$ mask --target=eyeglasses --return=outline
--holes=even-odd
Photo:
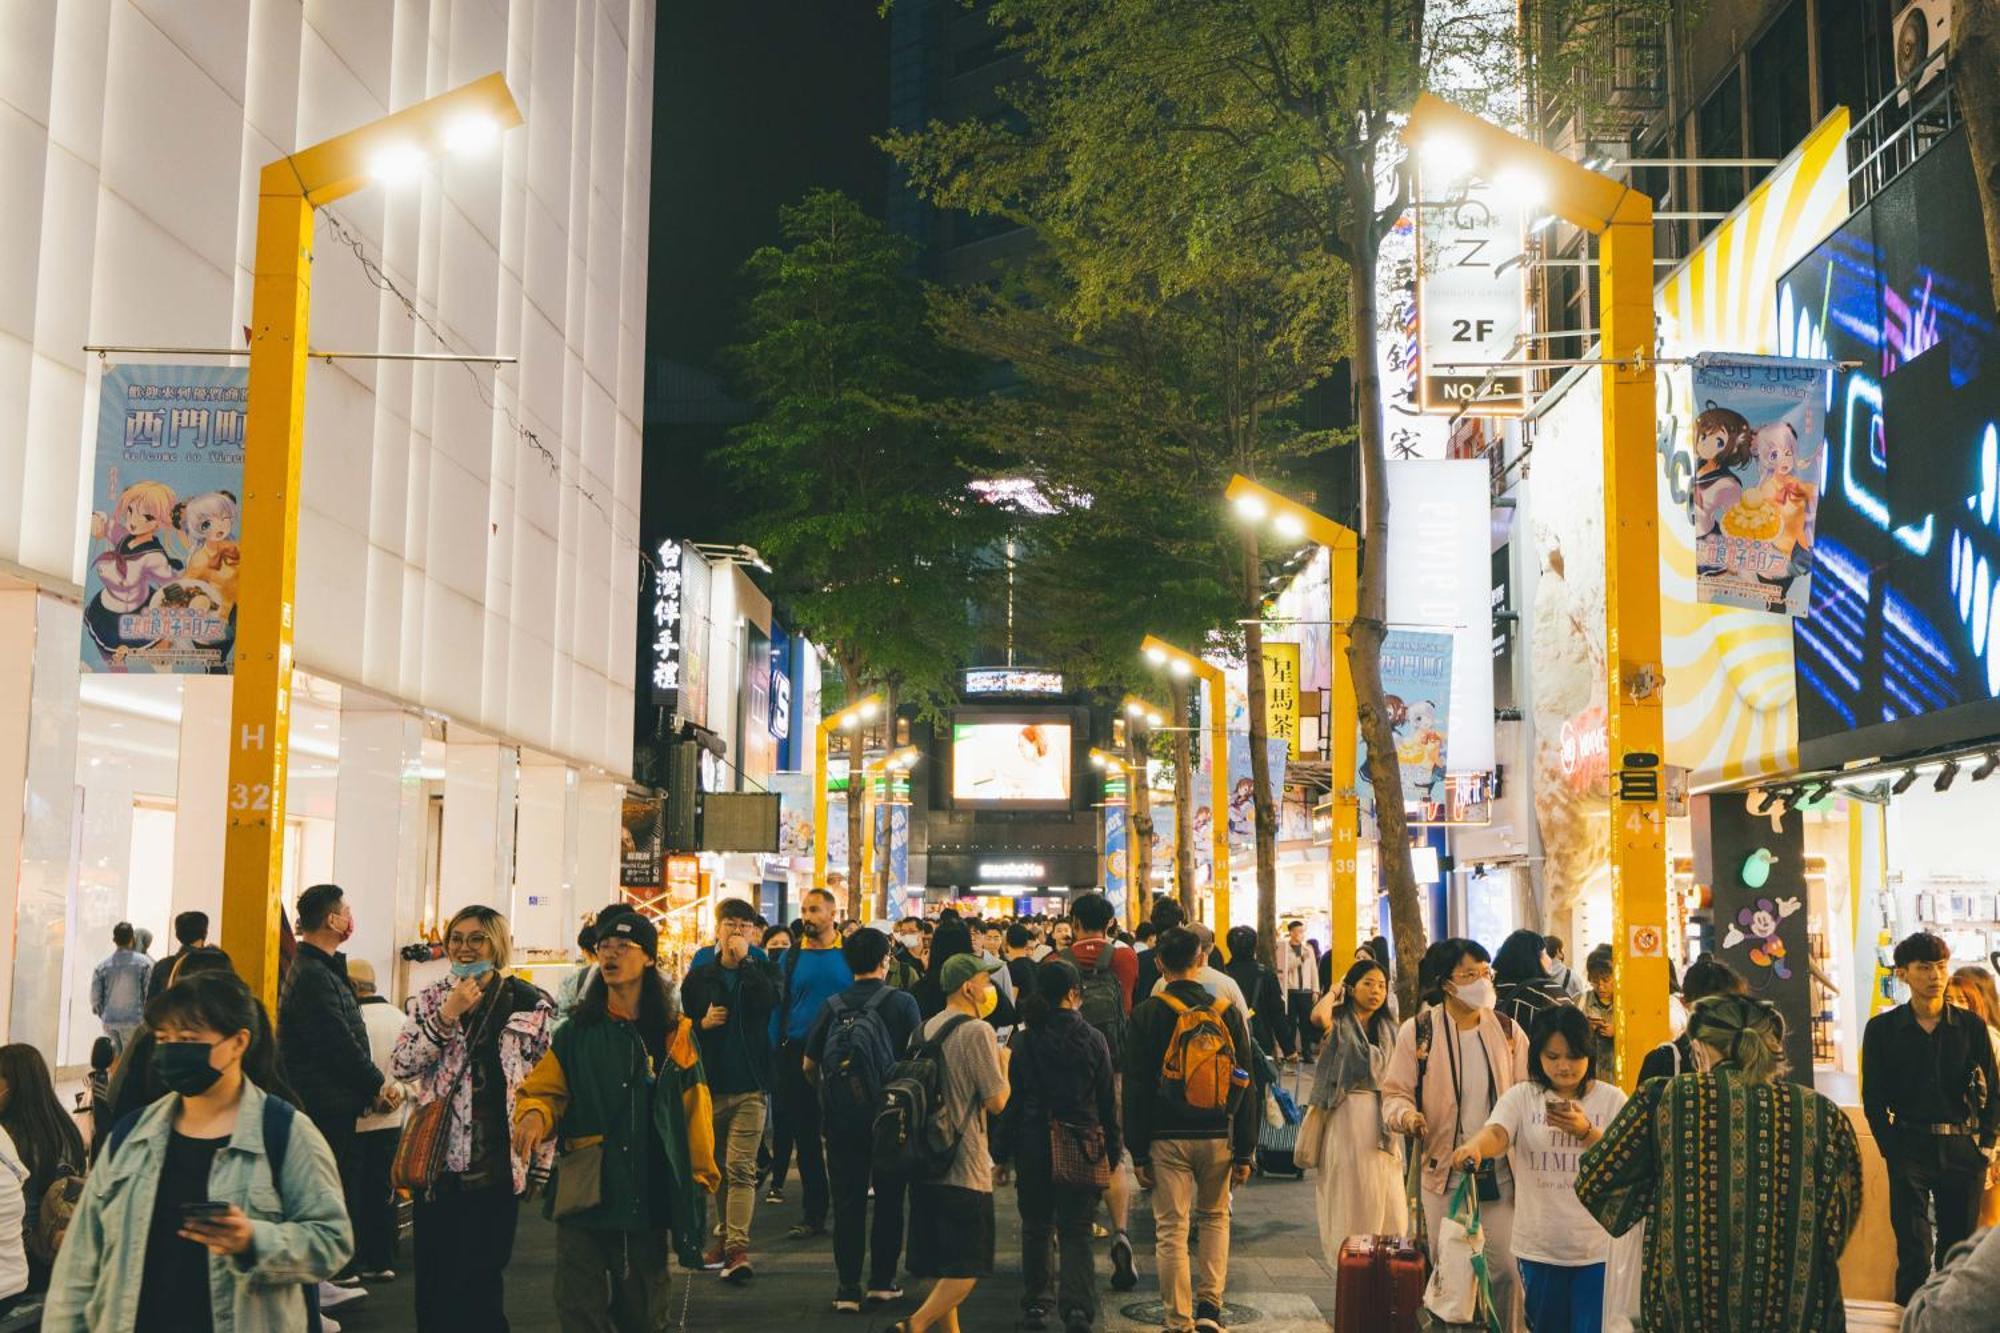
[[[625,950],[642,951],[638,945],[628,940],[614,937],[597,942],[596,951],[600,956],[615,955]]]
[[[447,937],[446,943],[448,948],[468,948],[477,949],[485,947],[491,942],[489,936],[483,933],[476,933],[469,935],[454,933]]]

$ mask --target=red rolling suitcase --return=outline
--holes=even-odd
[[[1356,1236],[1345,1240],[1338,1257],[1335,1304],[1335,1333],[1416,1333],[1428,1271],[1427,1257],[1414,1238],[1398,1236]]]

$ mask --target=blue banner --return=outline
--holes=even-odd
[[[1380,654],[1382,686],[1396,747],[1405,807],[1421,819],[1439,818],[1446,802],[1445,782],[1454,639],[1451,634],[1393,630],[1385,635]],[[1366,739],[1361,743],[1358,787],[1365,824],[1374,819],[1374,793],[1367,776]]]
[[[1107,897],[1118,910],[1122,920],[1126,910],[1125,896],[1128,882],[1128,859],[1129,845],[1127,807],[1122,804],[1107,804],[1103,809],[1103,889]]]
[[[108,366],[102,380],[83,606],[82,666],[85,671],[158,674],[228,674],[232,671],[240,564],[240,514],[248,374],[247,368],[170,365]]]

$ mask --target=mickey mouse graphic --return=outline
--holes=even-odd
[[[1758,967],[1770,968],[1777,979],[1788,980],[1792,974],[1786,959],[1786,946],[1778,934],[1779,924],[1799,909],[1802,903],[1796,898],[1759,898],[1754,905],[1742,908],[1737,915],[1737,922],[1728,928],[1723,943],[1725,949],[1735,947],[1747,938],[1755,941],[1749,951],[1750,960]]]

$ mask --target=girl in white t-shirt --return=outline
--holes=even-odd
[[[1577,1200],[1574,1189],[1580,1155],[1600,1138],[1627,1098],[1614,1083],[1597,1080],[1590,1023],[1578,1008],[1562,1004],[1538,1014],[1530,1033],[1529,1080],[1504,1091],[1483,1128],[1456,1151],[1455,1164],[1469,1170],[1484,1158],[1507,1157],[1516,1184],[1512,1246],[1521,1276],[1528,1324],[1533,1333],[1600,1333],[1605,1265],[1611,1238]]]

